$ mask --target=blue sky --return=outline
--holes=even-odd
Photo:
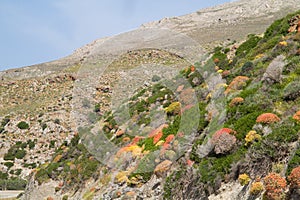
[[[231,0],[30,0],[26,1],[10,0],[0,0],[0,70],[25,66],[53,60],[69,55],[76,49],[96,39],[128,31],[138,27],[143,23],[160,19],[164,17],[178,16],[190,13],[198,10],[202,8],[224,3]]]

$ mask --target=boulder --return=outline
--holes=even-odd
[[[214,150],[215,153],[218,154],[225,154],[229,152],[234,148],[236,141],[235,135],[234,137],[233,135],[226,133],[224,133],[220,135],[216,141],[213,141],[215,145]]]
[[[272,61],[266,70],[266,71],[263,76],[262,81],[268,84],[269,84],[279,83],[280,82],[282,78],[282,74],[283,68],[286,64],[284,60],[285,58],[285,56],[281,55],[279,55]]]
[[[154,171],[154,173],[155,173],[157,177],[161,177],[165,175],[165,174],[170,168],[172,164],[172,161],[168,160],[166,160],[157,165]]]

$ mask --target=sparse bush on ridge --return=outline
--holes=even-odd
[[[26,121],[22,121],[18,123],[17,126],[19,129],[28,129],[29,127],[28,123],[24,122]]]

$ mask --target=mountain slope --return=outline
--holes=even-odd
[[[87,119],[78,116],[79,130],[70,143],[66,142],[58,148],[51,162],[38,168],[23,199],[51,197],[57,199],[64,197],[70,199],[230,199],[251,199],[255,198],[276,199],[299,199],[299,177],[299,85],[300,13],[297,12],[275,22],[268,28],[263,36],[249,35],[247,40],[237,48],[217,47],[206,60],[188,66],[179,71],[173,70],[179,74],[162,78],[168,70],[152,75],[152,80],[147,84],[141,84],[132,95],[116,96],[122,100],[105,110],[98,119],[99,110],[95,106]],[[135,68],[146,74],[150,66],[155,68],[155,63],[162,68],[154,55],[149,66],[144,62],[145,68],[139,68],[141,58],[159,51],[150,49],[130,52],[136,60],[131,65],[132,59],[129,55],[117,59],[109,66],[129,67],[132,74]],[[101,97],[108,93],[112,87],[125,82],[119,76],[120,82],[111,81],[106,90],[101,89],[97,95]],[[183,59],[172,54],[167,54],[162,60],[168,59],[171,66]],[[89,107],[90,99],[82,102],[82,107]],[[115,98],[113,94],[107,98]],[[117,72],[111,71],[106,75]],[[82,108],[81,113],[87,112]]]
[[[276,22],[261,36],[249,35],[245,43],[239,42],[250,33],[262,33],[272,21],[297,8],[297,1],[239,1],[208,9],[189,15],[144,25],[140,29],[109,38],[97,40],[63,59],[35,66],[1,72],[1,98],[0,111],[1,115],[0,188],[22,189],[28,180],[27,189],[22,199],[63,199],[93,199],[129,198],[204,199],[216,199],[226,195],[239,199],[249,197],[248,183],[244,188],[236,181],[240,174],[244,174],[245,183],[251,177],[251,184],[257,177],[263,179],[271,170],[287,177],[299,161],[297,112],[299,108],[298,90],[299,64],[299,35],[297,31],[299,18],[296,13]],[[297,198],[297,183],[290,182],[289,193],[285,194]],[[259,114],[272,113],[262,117],[266,122],[258,120]],[[211,48],[220,43],[221,47]],[[229,193],[233,188],[236,193]]]

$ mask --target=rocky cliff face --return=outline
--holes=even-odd
[[[166,19],[142,25],[139,29],[113,37],[96,40],[63,59],[34,66],[1,72],[0,90],[1,94],[0,111],[1,115],[0,188],[17,189],[24,187],[24,179],[29,179],[23,199],[212,199],[247,199],[260,198],[263,194],[270,199],[277,195],[284,195],[297,200],[298,191],[297,170],[299,155],[298,143],[299,95],[299,49],[299,15],[294,14],[276,22],[265,31],[274,20],[300,8],[296,1],[269,0],[265,1],[250,0],[234,2],[203,10],[184,16]],[[275,193],[264,180],[281,181]],[[254,35],[246,36],[251,33],[260,34],[265,36]],[[284,185],[285,178],[290,182]]]

